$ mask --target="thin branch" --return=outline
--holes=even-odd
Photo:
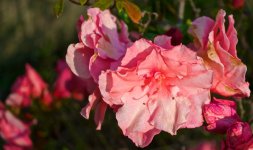
[[[82,6],[81,3],[74,0],[70,0],[68,1],[74,4]]]
[[[158,14],[154,12],[153,13],[145,11],[142,13],[142,17],[143,19],[146,14],[147,16],[148,17],[146,22],[144,23],[140,22],[140,24],[142,27],[141,35],[142,34],[143,35],[146,30],[148,26],[151,22],[152,20],[152,16],[154,16],[156,21],[157,17],[158,19]]]
[[[178,16],[180,20],[183,20],[184,16],[185,4],[185,0],[179,0],[179,12]]]
[[[199,18],[199,15],[201,11],[201,9],[196,7],[196,6],[193,0],[189,0],[191,6],[193,11],[194,11],[196,19],[198,16]]]
[[[239,100],[238,105],[239,103],[240,116],[242,119],[245,113],[244,106],[243,108],[242,100]]]

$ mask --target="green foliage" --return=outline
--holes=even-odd
[[[80,4],[83,5],[87,3],[87,0],[79,0]]]
[[[96,1],[93,5],[95,7],[97,7],[103,10],[107,9],[113,5],[114,4],[114,0],[100,0]]]
[[[57,0],[54,6],[54,12],[57,17],[59,17],[63,12],[64,4],[64,0]]]

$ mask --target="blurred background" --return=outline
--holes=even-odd
[[[24,74],[24,67],[26,63],[31,64],[40,74],[45,81],[49,84],[51,89],[57,75],[55,69],[57,60],[64,58],[69,44],[77,42],[76,22],[81,14],[85,14],[88,7],[94,2],[90,1],[84,6],[76,5],[67,0],[64,0],[63,12],[57,17],[53,9],[58,0],[47,0],[39,1],[23,0],[19,1],[13,0],[0,0],[0,99],[4,102],[10,92],[12,85],[18,76]],[[114,5],[110,6],[111,11],[119,18],[125,21],[129,27],[129,31],[134,31],[142,33],[142,36],[151,39],[158,34],[166,34],[172,28],[177,28],[182,34],[182,39],[184,44],[190,43],[191,39],[187,34],[187,30],[191,22],[197,17],[205,15],[214,19],[219,9],[223,9],[229,14],[233,14],[235,19],[235,28],[237,29],[239,42],[237,46],[238,54],[239,58],[248,66],[247,77],[251,90],[253,90],[253,0],[245,0],[243,3],[239,0],[236,2],[232,0],[159,0],[135,0],[134,3],[144,12],[152,15],[142,19],[143,24],[135,24],[131,20],[125,13],[119,13]],[[35,149],[60,149],[64,150],[73,149],[117,149],[122,150],[137,149],[134,145],[128,138],[123,136],[118,126],[114,115],[110,109],[107,113],[101,131],[96,131],[93,119],[87,120],[80,115],[80,110],[88,101],[75,101],[71,99],[65,99],[62,103],[51,110],[45,111],[41,108],[32,109],[38,121],[38,125],[32,127],[32,137]],[[209,135],[202,127],[191,130],[184,129],[179,131],[175,137],[163,132],[155,137],[152,143],[146,149],[186,149],[206,140],[219,141],[224,137],[217,135]],[[243,121],[252,121],[253,117],[252,96],[242,102],[243,116]],[[0,140],[0,148],[4,142]]]

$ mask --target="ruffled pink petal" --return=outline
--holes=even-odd
[[[93,92],[89,97],[88,100],[89,100],[88,104],[84,107],[82,108],[81,113],[81,114],[84,118],[89,119],[90,112],[93,107],[95,107],[98,101],[99,97],[98,98],[97,92]]]
[[[188,32],[194,37],[195,37],[195,43],[198,48],[205,49],[207,45],[208,41],[209,34],[211,31],[213,27],[215,22],[211,19],[211,18],[203,16],[205,17],[200,17],[196,19],[192,22],[192,26],[190,28]]]
[[[148,121],[150,114],[147,108],[147,104],[148,98],[147,96],[143,96],[143,97],[138,99],[134,99],[131,94],[133,93],[125,93],[129,96],[124,95],[125,102],[123,106],[119,108],[117,112],[116,113],[116,117],[118,121],[118,123],[123,132],[123,133],[130,132],[146,132],[153,128],[147,121]]]
[[[127,37],[129,37],[128,28],[126,24],[125,25],[124,21],[120,21],[120,28],[121,30],[119,34],[119,40],[122,42],[131,44],[131,42],[129,38]]]
[[[155,129],[154,126],[150,125],[148,121],[150,114],[147,108],[147,104],[148,98],[147,96],[144,96],[136,100],[133,96],[135,92],[135,91],[130,92],[132,93],[126,93],[126,95],[124,95],[124,100],[125,102],[123,106],[119,108],[117,112],[116,111],[116,116],[118,123],[119,126],[122,130],[124,135],[128,136],[137,146],[144,147],[148,145],[152,140],[154,136],[155,135],[159,133],[159,130]]]
[[[97,104],[96,108],[95,115],[94,119],[97,126],[96,130],[97,128],[97,130],[101,130],[101,127],[104,120],[105,113],[107,108],[107,104],[104,102],[100,100],[101,101]]]
[[[165,35],[158,35],[160,36],[156,36],[154,39],[154,44],[158,45],[165,49],[169,49],[173,48],[173,47],[171,43],[171,39],[173,38]]]
[[[76,24],[76,28],[78,35],[79,41],[82,41],[81,32],[82,25],[84,21],[84,17],[82,16],[80,16]]]
[[[105,43],[106,39],[111,45],[111,46],[102,47],[102,49],[106,51],[106,56],[115,60],[119,59],[125,52],[125,45],[121,42],[119,40],[119,35],[117,30],[116,19],[114,16],[112,16],[108,10],[101,12],[98,16],[100,23],[99,21],[99,26],[105,36],[106,37],[102,38],[104,42],[100,42],[99,40],[98,48],[102,46],[100,45]],[[112,52],[108,52],[109,49],[107,48],[111,47],[112,48]]]
[[[121,62],[121,65],[127,67],[131,67],[136,65],[137,60],[141,61],[141,60],[145,59],[145,56],[150,53],[152,49],[150,49],[152,43],[150,41],[143,39],[139,39],[141,40],[136,41],[132,46],[127,49],[126,53]]]
[[[175,135],[178,129],[186,125],[184,125],[187,121],[187,115],[190,111],[190,105],[191,105],[188,99],[184,97],[181,97],[177,96],[177,92],[175,95],[170,95],[165,93],[171,93],[165,89],[160,89],[158,94],[151,97],[151,101],[149,101],[148,105],[151,115],[149,121],[156,128],[167,132],[173,135]]]
[[[154,128],[146,132],[128,132],[126,135],[134,142],[136,146],[143,148],[149,145],[152,141],[154,136],[160,133],[160,130]]]
[[[159,53],[160,52],[154,51],[152,51],[143,61],[139,63],[137,68],[138,70],[137,72],[139,76],[148,76],[146,77],[155,76],[159,76],[159,74],[163,74],[169,70],[170,69],[165,63],[163,59]],[[154,74],[155,73],[157,74]]]
[[[197,60],[197,56],[196,52],[195,52],[183,45],[177,45],[179,46],[174,46],[173,48],[169,50],[163,51],[161,53],[165,59],[169,59],[174,61],[189,62],[189,63],[196,62]]]
[[[194,128],[199,127],[203,125],[204,119],[202,115],[203,107],[205,104],[209,104],[210,102],[210,92],[206,90],[200,90],[199,93],[189,96],[189,99],[191,104],[190,108],[190,112],[187,116],[187,121],[185,125],[186,128]]]
[[[227,52],[223,50],[222,49],[220,46],[216,47],[220,50],[219,53],[219,55],[223,65],[224,65],[226,73],[223,77],[224,78],[214,78],[214,80],[218,80],[220,81],[218,85],[217,84],[214,90],[214,91],[218,92],[225,96],[236,96],[241,97],[245,96],[248,97],[250,96],[249,83],[247,82],[245,82],[245,78],[247,69],[246,65],[243,64],[240,59],[238,59],[232,56]]]
[[[96,34],[96,24],[91,20],[87,20],[86,22],[85,20],[81,26],[81,31],[79,35],[83,44],[88,47],[92,49],[94,49],[95,48],[98,41],[100,37],[100,36]]]
[[[120,53],[120,49],[116,49],[118,48],[114,46],[116,45],[112,45],[110,42],[103,38],[100,38],[98,41],[98,43],[96,49],[98,51],[98,55],[102,58],[104,59],[109,58],[116,60],[117,60],[125,53],[122,51],[126,49],[121,48],[122,53],[121,51]]]
[[[66,61],[70,68],[73,73],[78,76],[82,78],[86,79],[90,77],[89,66],[90,58],[93,54],[91,50],[83,45],[82,43],[78,43],[76,44],[71,44],[68,48],[66,57]]]
[[[237,33],[236,29],[234,28],[234,24],[235,22],[233,16],[234,15],[229,15],[228,17],[229,21],[229,25],[226,33],[228,38],[230,42],[230,46],[228,51],[232,56],[237,58],[237,53],[236,46],[238,42]]]
[[[94,109],[95,109],[95,114],[94,119],[97,126],[97,130],[100,130],[103,122],[107,106],[107,104],[102,101],[102,99],[99,89],[96,89],[89,97],[89,101],[87,105],[86,106],[82,108],[81,113],[81,114],[84,118],[89,119],[89,115],[91,110]]]
[[[224,10],[220,10],[217,15],[216,18],[216,22],[213,28],[214,33],[213,37],[214,35],[214,41],[213,41],[215,45],[218,42],[225,51],[228,51],[230,46],[230,42],[226,34],[225,24],[225,20],[224,18],[226,14]]]
[[[99,75],[100,75],[102,71],[104,71],[108,69],[110,69],[111,65],[112,61],[113,62],[112,60],[104,59],[96,55],[93,55],[90,59],[89,65],[90,73],[93,78],[95,82],[98,82]]]
[[[107,71],[101,74],[99,78],[99,88],[103,97],[105,102],[111,106],[114,105],[122,105],[123,103],[121,98],[125,93],[127,91],[131,91],[135,85],[142,85],[143,83],[143,81],[137,77],[136,76],[136,70],[130,69],[120,68],[119,67],[118,72],[115,72]],[[124,78],[127,77],[129,78]]]

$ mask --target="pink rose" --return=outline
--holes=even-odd
[[[211,86],[212,71],[207,71],[203,64],[202,60],[193,51],[182,45],[173,47],[170,42],[170,38],[166,36],[157,36],[154,41],[155,45],[150,41],[143,39],[136,41],[132,46],[128,48],[126,54],[121,61],[121,65],[116,71],[108,70],[102,73],[99,77],[99,87],[104,100],[108,104],[112,107],[117,106],[116,116],[119,126],[122,130],[124,135],[128,136],[137,146],[144,147],[148,145],[152,140],[154,136],[162,130],[175,135],[178,129],[183,128],[193,128],[201,126],[203,122],[202,111],[202,106],[210,102],[210,95],[209,91]]]
[[[57,64],[56,70],[58,74],[58,76],[54,86],[54,91],[53,95],[58,99],[74,97],[72,98],[79,100],[83,100],[85,96],[93,91],[94,91],[96,85],[93,80],[92,78],[86,79],[82,79],[73,74],[67,65],[65,61],[61,60],[59,60]]]
[[[237,37],[237,33],[234,27],[234,20],[232,15],[228,16],[229,24],[226,32],[225,27],[225,10],[220,10],[217,16],[215,21],[207,17],[202,17],[198,18],[192,22],[192,26],[188,32],[194,36],[194,43],[197,50],[199,56],[200,56],[204,59],[205,65],[208,69],[213,70],[214,74],[213,83],[211,90],[212,92],[217,93],[224,96],[249,97],[250,93],[249,87],[249,83],[245,81],[245,76],[247,68],[241,61],[237,56],[237,52],[236,47],[238,41]]]
[[[6,103],[8,105],[18,107],[27,107],[31,105],[31,98],[41,98],[42,103],[46,105],[50,105],[52,101],[52,99],[51,95],[48,90],[47,85],[36,71],[28,64],[27,63],[25,67],[26,69],[26,74],[18,78],[12,87],[11,93],[9,97],[7,98]]]
[[[240,117],[237,115],[236,110],[236,103],[232,101],[219,99],[214,98],[212,102],[209,104],[204,105],[203,110],[203,114],[205,119],[207,123],[206,130],[210,132],[219,133],[226,133],[227,129],[233,124],[238,121],[240,121]]]
[[[5,109],[2,103],[0,103],[0,135],[8,144],[9,145],[14,145],[18,147],[30,147],[32,146],[32,142],[29,136],[30,134],[30,130],[29,126],[24,123],[17,118],[9,111]]]
[[[228,130],[227,132],[226,143],[227,148],[234,149],[238,149],[242,145],[248,142],[252,137],[252,132],[249,124],[245,122],[237,122],[231,126]]]

